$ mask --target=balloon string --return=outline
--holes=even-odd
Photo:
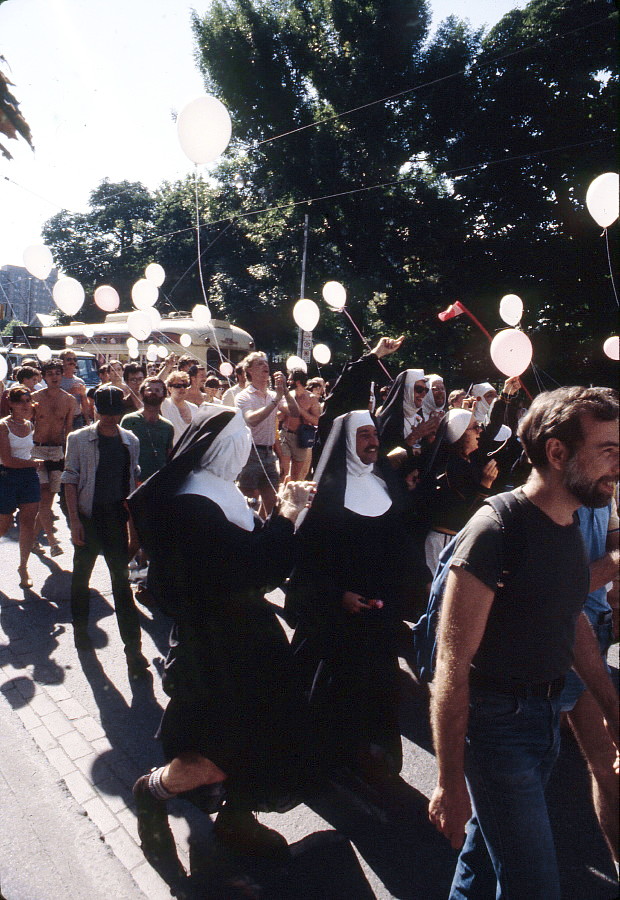
[[[347,307],[343,307],[342,312],[346,315],[353,327],[368,350],[372,352],[372,349],[366,338],[364,337],[346,308]],[[394,380],[380,359],[377,360],[379,364],[390,381],[391,382]]]
[[[206,292],[203,279],[200,228],[199,200],[198,187],[198,168],[196,164],[194,170],[195,192],[196,224],[197,254],[197,259],[200,285],[203,296],[205,307],[209,308]],[[213,333],[213,337],[216,349],[220,359],[220,364],[224,364],[225,360],[221,350],[217,338],[216,329],[211,320],[210,325]],[[229,388],[231,387],[230,376],[223,376],[226,378]],[[205,358],[208,358],[208,349],[205,352]]]
[[[459,299],[458,303],[459,305],[465,313],[483,333],[487,337],[490,342],[492,342],[492,337],[488,331],[484,327],[481,323]]]
[[[604,231],[608,261],[611,282],[617,306],[620,306],[618,295],[615,284],[613,273],[613,269],[610,252],[608,236],[608,229],[606,227]]]

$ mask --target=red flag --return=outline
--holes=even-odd
[[[461,305],[457,300],[454,304],[450,305],[447,309],[443,311],[438,314],[438,318],[443,322],[444,322],[465,312],[464,308]]]

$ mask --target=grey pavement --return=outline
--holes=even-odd
[[[167,646],[168,621],[142,607],[143,650],[152,663],[149,678],[130,683],[112,605],[109,577],[103,560],[98,560],[91,582],[91,631],[96,651],[78,653],[73,646],[68,603],[72,554],[66,525],[62,517],[56,523],[65,554],[52,560],[47,551],[31,557],[30,572],[35,585],[30,591],[18,588],[16,528],[0,541],[0,883],[3,900],[54,900],[113,897],[123,900],[169,898],[172,890],[147,863],[139,849],[131,786],[138,776],[163,760],[154,734],[166,701],[160,677]],[[185,801],[169,803],[171,824],[184,866],[192,873],[186,896],[215,900],[257,896],[265,900],[390,900],[440,900],[447,896],[456,855],[427,822],[426,805],[436,776],[428,729],[425,693],[415,686],[403,664],[403,723],[404,765],[401,780],[389,794],[376,794],[360,783],[342,776],[310,801],[283,815],[261,814],[259,819],[284,834],[292,848],[291,861],[284,866],[268,866],[225,852],[211,839],[211,820]],[[558,846],[564,896],[570,900],[606,900],[618,896],[614,872],[591,809],[584,765],[571,739],[567,738],[550,787],[550,804]],[[279,591],[270,598],[279,605]]]

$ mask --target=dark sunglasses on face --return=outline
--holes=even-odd
[[[429,389],[428,387],[424,386],[414,386],[414,392],[417,393],[428,393]]]
[[[183,383],[174,383],[170,385],[173,388],[180,388],[178,389],[184,388],[188,388],[188,385]]]

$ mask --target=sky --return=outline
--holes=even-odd
[[[105,0],[8,0],[0,5],[0,53],[6,60],[3,69],[14,84],[14,93],[33,133],[34,153],[23,140],[2,140],[13,156],[12,162],[0,157],[0,264],[23,265],[22,256],[25,247],[41,242],[40,229],[44,222],[61,209],[86,211],[89,193],[106,177],[113,181],[140,181],[152,190],[166,180],[176,181],[194,170],[178,143],[173,115],[205,90],[194,59],[194,47],[190,24],[190,9],[205,13],[209,0]],[[431,0],[434,28],[451,13],[468,18],[472,25],[492,27],[509,9],[525,5],[524,0],[469,0],[466,7],[455,0]]]

